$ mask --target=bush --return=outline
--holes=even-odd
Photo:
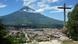
[[[67,27],[68,29],[68,36],[74,40],[78,40],[78,3],[73,10],[72,12],[69,12],[68,17]]]
[[[7,38],[3,37],[7,35],[7,31],[6,31],[4,26],[1,22],[1,19],[0,22],[0,44],[11,44],[11,41]]]

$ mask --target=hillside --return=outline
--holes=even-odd
[[[15,12],[8,15],[4,16],[1,18],[3,21],[2,20],[3,24],[8,25],[23,25],[31,27],[47,27],[54,28],[58,28],[63,26],[63,22],[55,19],[50,18],[41,14],[42,13],[37,13],[33,12],[31,12],[35,10],[28,7],[24,7],[19,10]]]

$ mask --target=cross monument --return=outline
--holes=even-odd
[[[64,9],[64,27],[66,23],[66,9],[72,9],[70,7],[66,7],[66,6],[65,2],[63,7],[57,7],[60,9]]]

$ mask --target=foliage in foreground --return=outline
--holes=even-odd
[[[4,37],[6,34],[7,36],[7,33],[5,29],[3,24],[1,23],[1,19],[0,22],[0,44],[11,44],[12,43],[9,39]]]
[[[68,14],[68,20],[67,24],[68,32],[68,36],[74,40],[78,40],[78,4],[74,7],[73,11]]]
[[[17,35],[16,36],[12,35],[9,35],[9,31],[8,33],[5,27],[2,23],[0,19],[0,44],[16,44],[25,43],[25,35],[22,33],[17,33]],[[19,34],[20,34],[20,35],[19,36]]]

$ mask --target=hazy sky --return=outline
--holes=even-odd
[[[8,15],[9,14],[18,10],[24,6],[28,6],[36,10],[34,12],[42,13],[44,15],[55,19],[62,20],[63,20],[63,10],[56,8],[62,6],[63,6],[64,3],[66,3],[67,7],[71,7],[72,9],[68,10],[67,9],[67,13],[73,9],[73,8],[78,1],[78,0],[0,0],[0,16]]]

